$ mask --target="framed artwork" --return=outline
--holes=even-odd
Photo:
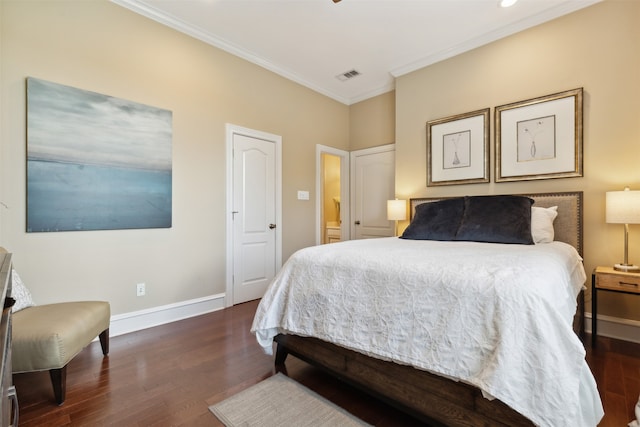
[[[495,130],[496,182],[574,177],[583,177],[583,89],[579,88],[559,93],[501,106],[495,108]]]
[[[427,186],[433,186],[459,184],[484,183],[489,182],[489,118],[490,108],[484,109],[430,121],[427,122]]]
[[[45,232],[161,228],[170,228],[172,223],[172,112],[162,109],[38,79],[27,78],[27,209],[26,232]]]

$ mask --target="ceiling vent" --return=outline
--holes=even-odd
[[[361,73],[354,69],[343,73],[336,76],[337,79],[341,81],[346,81],[356,77],[360,75]]]

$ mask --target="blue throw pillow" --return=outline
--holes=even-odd
[[[534,244],[531,232],[531,207],[534,201],[528,197],[508,195],[499,195],[495,196],[468,196],[464,198],[464,214],[454,240],[496,243],[521,244]]]
[[[432,202],[423,203],[416,206],[414,218],[404,232],[400,237],[404,239],[423,240],[433,240],[444,241],[455,240],[457,230],[462,219],[464,208],[464,198],[459,198],[445,199]]]

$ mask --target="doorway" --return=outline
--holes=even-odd
[[[262,297],[267,287],[282,264],[282,250],[281,137],[254,130],[227,124],[227,135],[226,139],[227,153],[226,243],[227,259],[226,267],[227,277],[225,300],[225,307]]]
[[[324,145],[316,145],[316,245],[330,243],[349,239],[349,230],[348,226],[349,220],[349,152]]]

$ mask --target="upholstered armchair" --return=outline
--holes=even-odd
[[[104,301],[89,301],[69,302],[41,305],[34,304],[29,291],[22,282],[18,274],[12,270],[12,297],[16,300],[12,316],[12,362],[14,374],[37,371],[49,371],[57,404],[60,405],[64,403],[66,392],[66,376],[68,363],[98,336],[104,356],[108,354],[109,346],[110,304]]]

